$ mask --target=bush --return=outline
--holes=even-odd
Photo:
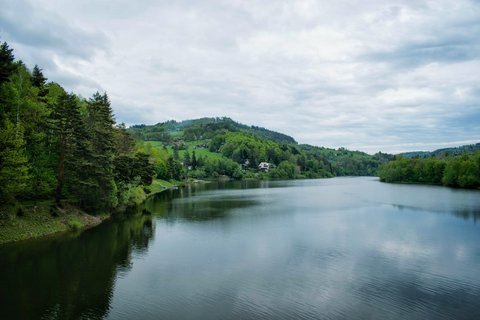
[[[80,230],[83,226],[82,222],[80,220],[76,219],[73,219],[68,222],[68,226],[73,230]]]

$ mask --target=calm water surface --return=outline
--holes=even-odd
[[[153,214],[113,220],[79,234],[26,242],[0,247],[0,319],[410,319],[480,319],[480,226],[476,219],[480,216],[480,192],[428,186],[382,184],[372,177],[298,181],[250,182],[205,185],[163,193],[149,200],[144,208]]]

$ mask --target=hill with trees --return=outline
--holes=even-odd
[[[343,148],[332,149],[299,144],[290,136],[263,128],[241,124],[227,117],[220,118],[204,118],[179,122],[169,121],[152,125],[136,125],[129,128],[128,132],[138,140],[144,151],[153,157],[158,168],[157,177],[163,179],[179,179],[183,176],[195,178],[213,178],[224,175],[238,179],[245,178],[276,179],[317,178],[339,176],[346,176],[375,175],[379,165],[388,161],[392,156],[381,153],[372,156],[359,151],[350,151]],[[268,169],[259,169],[260,163],[268,163]]]
[[[296,144],[297,142],[291,137],[287,135],[260,127],[254,126],[249,126],[236,122],[226,116],[221,118],[203,118],[192,120],[186,120],[179,122],[173,120],[149,126],[143,124],[131,126],[128,131],[137,139],[149,141],[160,141],[169,142],[173,141],[175,137],[181,136],[186,139],[191,140],[198,140],[211,138],[212,134],[221,130],[230,131],[240,131],[253,134],[266,139],[273,140],[280,143],[289,143]]]

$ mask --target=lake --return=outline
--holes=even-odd
[[[251,181],[204,184],[165,192],[150,198],[138,211],[145,214],[113,219],[84,232],[0,246],[0,319],[410,319],[480,319],[480,226],[477,220],[480,216],[480,191],[451,189],[443,187],[381,183],[374,177],[357,177],[314,180],[279,181]]]

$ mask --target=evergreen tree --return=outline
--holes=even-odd
[[[0,202],[5,203],[11,202],[24,193],[28,183],[28,164],[24,149],[23,129],[20,127],[16,127],[8,120],[4,120],[4,122],[0,128]]]
[[[155,173],[155,167],[151,162],[148,155],[143,153],[137,153],[135,156],[133,165],[134,171],[136,176],[140,177],[140,182],[145,185],[149,185],[152,183],[153,177]]]
[[[123,155],[132,153],[135,149],[135,141],[133,137],[127,132],[126,127],[124,123],[121,123],[115,127],[115,149],[117,154],[123,154]]]
[[[16,65],[14,64],[14,60],[13,49],[10,49],[7,43],[3,42],[0,46],[0,85],[8,80],[10,76],[15,70],[16,69]]]
[[[41,69],[36,65],[35,65],[32,72],[32,85],[39,88],[43,88],[45,86],[46,82],[47,79],[44,76]]]
[[[102,95],[97,92],[88,100],[87,107],[87,120],[86,118],[87,129],[90,135],[91,154],[89,173],[89,175],[92,179],[88,193],[89,197],[87,204],[92,209],[105,209],[114,208],[117,203],[116,192],[117,190],[114,179],[114,164],[113,164],[115,148],[115,138],[113,114],[108,97],[106,93]]]
[[[188,168],[191,164],[191,160],[190,155],[188,151],[187,149],[184,155],[183,162],[184,166]]]
[[[167,177],[170,179],[180,180],[182,177],[182,166],[180,162],[176,160],[172,157],[167,158]]]
[[[194,171],[197,167],[197,157],[196,159],[195,149],[192,154],[191,165]]]
[[[179,160],[180,159],[178,150],[178,146],[176,145],[174,145],[173,148],[173,157],[175,160]]]
[[[86,184],[86,180],[83,176],[86,168],[87,157],[89,153],[88,144],[88,138],[76,99],[75,94],[68,94],[64,92],[58,99],[52,114],[52,127],[57,138],[56,144],[57,148],[58,163],[57,170],[57,182],[55,194],[55,198],[58,205],[65,192],[67,191],[80,198],[82,193],[82,186]]]

